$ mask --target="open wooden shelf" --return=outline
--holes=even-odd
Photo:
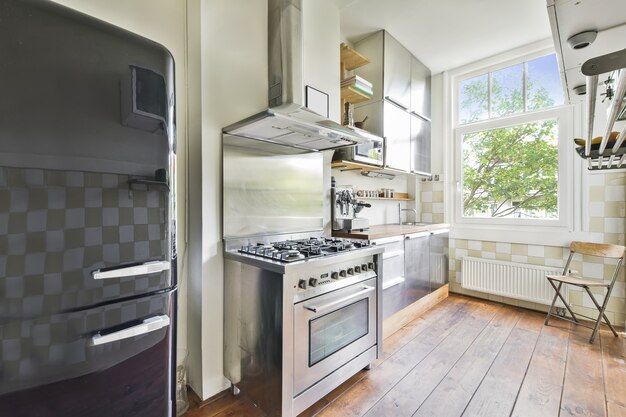
[[[345,70],[350,71],[370,63],[369,59],[354,50],[344,43],[342,43],[340,49],[340,60]]]
[[[365,94],[358,91],[358,90],[354,89],[349,86],[341,87],[341,98],[346,101],[353,104],[359,103],[371,99],[371,96]]]
[[[335,169],[339,169],[341,171],[368,171],[381,170],[384,168],[380,166],[376,166],[350,161],[340,161],[331,161],[331,168]]]
[[[348,77],[348,72],[370,63],[369,59],[348,46],[347,44],[341,42],[340,49],[340,79],[344,79]],[[351,103],[353,104],[363,102],[372,98],[370,96],[348,86],[341,87],[341,119],[343,123],[345,116],[345,109],[346,103]]]

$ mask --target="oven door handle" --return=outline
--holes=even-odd
[[[376,290],[376,287],[367,286],[363,286],[361,290],[353,294],[349,295],[319,306],[313,305],[304,305],[304,308],[313,312],[318,313],[322,312],[331,308],[335,306],[368,293]]]

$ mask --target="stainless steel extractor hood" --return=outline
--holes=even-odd
[[[368,138],[351,129],[319,115],[311,111],[303,105],[302,38],[302,0],[268,0],[268,27],[269,109],[222,129],[226,133],[307,150],[322,151],[369,142]]]

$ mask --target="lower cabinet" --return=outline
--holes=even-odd
[[[409,306],[423,297],[440,288],[448,282],[448,229],[429,232],[424,232],[384,239],[373,240],[372,243],[386,247],[383,256],[383,315],[384,319]]]

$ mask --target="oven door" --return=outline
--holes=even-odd
[[[376,344],[376,277],[299,303],[295,304],[294,331],[294,396],[298,395],[317,382]]]

